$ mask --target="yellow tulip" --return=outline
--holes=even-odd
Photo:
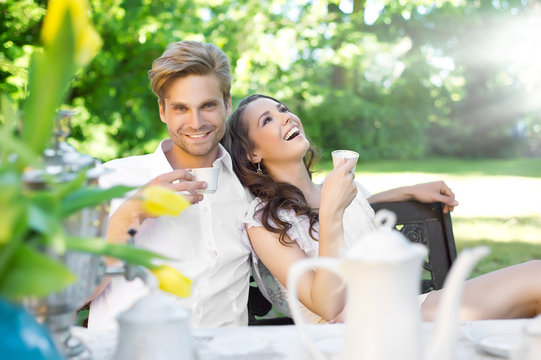
[[[70,17],[74,35],[75,43],[75,60],[78,66],[85,66],[96,54],[101,46],[101,38],[92,26],[88,18],[89,8],[87,0],[49,0],[47,11],[45,17],[41,35],[45,46],[52,44],[54,40],[58,35],[60,28],[66,14]]]
[[[161,265],[151,270],[158,280],[160,289],[183,298],[190,296],[191,290],[191,280],[183,275],[179,271],[172,267],[167,265]]]
[[[187,208],[190,206],[190,202],[183,196],[169,189],[159,186],[148,186],[143,192],[143,209],[149,214],[153,216],[161,216],[166,215],[173,216],[177,216]]]

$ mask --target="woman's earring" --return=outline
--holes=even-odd
[[[263,173],[260,165],[260,162],[258,162],[257,165],[257,170],[255,171],[259,174],[262,174]]]

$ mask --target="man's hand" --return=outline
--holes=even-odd
[[[195,181],[193,176],[188,169],[180,169],[162,174],[151,180],[125,201],[120,206],[112,215],[109,220],[109,224],[107,230],[107,237],[108,241],[119,243],[125,243],[127,238],[127,231],[132,228],[138,229],[145,219],[153,217],[144,210],[141,202],[142,194],[146,187],[150,185],[162,186],[177,192],[182,192],[186,199],[193,204],[203,200],[203,195],[196,193],[197,190],[201,190],[206,188],[207,184],[201,181]]]
[[[192,204],[197,203],[203,200],[203,195],[197,193],[197,190],[202,190],[207,187],[207,183],[203,181],[196,181],[192,173],[187,169],[178,169],[171,172],[162,174],[158,176],[144,186],[153,185],[157,185],[165,187],[177,192],[183,192],[183,194]]]
[[[197,190],[204,190],[207,186],[206,182],[202,181],[196,181],[192,173],[187,169],[178,169],[173,171],[166,173],[160,175],[150,181],[138,190],[131,198],[136,200],[142,197],[142,194],[147,186],[161,186],[176,192],[181,192],[184,197],[193,204],[197,203],[203,200],[203,195],[197,193]],[[139,215],[140,224],[144,219],[154,217],[151,215],[146,213],[145,211],[141,211]],[[138,208],[142,210],[140,206]]]

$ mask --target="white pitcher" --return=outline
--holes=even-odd
[[[422,344],[420,304],[418,297],[420,285],[422,263],[428,254],[425,245],[410,242],[399,232],[393,229],[396,218],[395,214],[387,210],[381,210],[376,214],[374,222],[378,228],[361,239],[340,258],[328,258],[322,257],[305,259],[294,264],[288,274],[288,300],[292,316],[303,340],[316,360],[325,358],[309,337],[298,302],[297,290],[300,277],[307,271],[319,267],[333,272],[342,277],[348,286],[347,297],[344,346],[341,357],[346,360],[360,359],[365,360],[452,360],[454,356],[459,307],[463,282],[479,259],[489,253],[488,247],[479,247],[462,251],[455,263],[445,282],[445,293],[440,304],[436,318],[436,332],[426,344]]]

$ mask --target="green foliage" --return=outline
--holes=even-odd
[[[151,268],[156,266],[151,263],[152,258],[164,258],[151,252],[120,245],[106,245],[102,239],[68,236],[64,226],[65,221],[82,209],[99,205],[115,197],[119,197],[132,188],[118,187],[102,189],[87,184],[86,169],[82,169],[74,179],[62,180],[55,179],[45,171],[39,186],[30,185],[22,178],[25,170],[45,168],[39,157],[50,142],[57,109],[64,101],[72,79],[78,67],[82,67],[100,41],[92,35],[92,26],[87,23],[78,23],[86,26],[72,26],[78,21],[86,21],[85,11],[74,12],[56,2],[57,6],[48,18],[53,27],[49,27],[43,49],[38,49],[32,53],[29,69],[28,93],[24,101],[24,120],[20,117],[16,106],[7,96],[3,95],[0,128],[1,147],[0,154],[0,296],[13,300],[18,300],[26,296],[44,296],[62,289],[76,280],[74,276],[59,259],[67,250],[80,251],[101,255],[106,254]],[[9,19],[16,24],[20,19],[20,13]],[[32,5],[31,0],[20,3],[22,8]],[[8,4],[6,8],[13,9],[13,4]],[[84,33],[83,41],[77,36]]]
[[[478,175],[487,176],[513,176],[520,177],[541,178],[541,158],[532,158],[478,159],[444,158],[431,158],[419,160],[383,160],[364,162],[359,162],[356,168],[356,173],[361,175],[365,174],[380,173],[396,174],[409,173],[418,173],[435,174],[449,176],[474,176]],[[332,169],[332,161],[323,161],[315,165],[319,171],[328,172]]]
[[[430,0],[384,1],[377,17],[367,20],[372,10],[367,2],[355,1],[351,12],[339,7],[340,1],[267,0],[256,2],[246,0],[204,1],[91,0],[93,21],[103,40],[103,48],[84,74],[78,74],[67,103],[80,111],[73,123],[74,144],[81,151],[103,159],[152,151],[160,139],[168,134],[159,119],[157,102],[148,85],[147,72],[169,42],[188,39],[216,43],[230,56],[234,78],[233,87],[234,106],[242,98],[254,92],[270,94],[282,100],[303,119],[308,133],[326,157],[332,148],[345,147],[359,151],[363,159],[390,158],[418,158],[428,155],[463,156],[508,156],[541,153],[541,114],[538,98],[541,73],[533,49],[541,47],[535,35],[541,27],[535,21],[536,3],[528,1],[434,1]],[[0,12],[9,14],[1,35],[0,64],[1,89],[17,101],[25,90],[24,63],[36,42],[36,28],[43,13],[43,1],[22,0],[0,2]],[[531,48],[529,54],[514,45],[519,43]]]
[[[472,272],[470,278],[494,271],[505,267],[541,258],[541,247],[539,244],[535,244],[517,241],[505,242],[494,242],[488,239],[474,241],[462,242],[457,241],[457,251],[461,251],[464,247],[487,246],[491,247],[491,252],[486,258],[482,259]]]
[[[10,94],[13,98],[18,100],[22,99],[25,95],[27,80],[27,69],[31,50],[31,46],[37,45],[39,41],[39,26],[45,12],[45,1],[25,0],[20,0],[16,1],[0,1],[0,93]]]

